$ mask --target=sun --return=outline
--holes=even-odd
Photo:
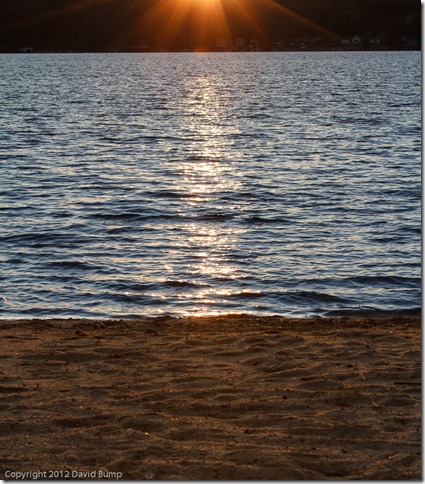
[[[161,33],[154,46],[155,50],[170,50],[176,43],[183,42],[189,46],[191,50],[207,50],[217,38],[223,38],[226,45],[230,44],[232,36],[228,24],[222,0],[158,0],[150,10],[140,20],[139,28],[141,33],[151,30]]]

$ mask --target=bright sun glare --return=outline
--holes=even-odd
[[[161,35],[155,47],[160,50],[170,48],[177,39],[183,35],[190,35],[189,43],[192,49],[199,50],[212,45],[219,46],[224,50],[232,50],[236,33],[231,31],[229,23],[229,18],[238,19],[239,24],[248,27],[254,37],[258,38],[262,42],[267,42],[267,33],[261,24],[265,14],[280,15],[294,23],[306,27],[313,28],[318,34],[329,35],[329,32],[273,0],[158,0],[150,10],[140,20],[140,31],[147,29],[151,25],[161,25]]]
[[[128,27],[127,30],[117,35],[116,43],[127,38],[148,38],[151,45],[155,50],[172,50],[184,39],[188,49],[193,50],[210,50],[216,48],[220,50],[235,50],[234,42],[242,28],[247,29],[260,44],[266,46],[269,39],[266,31],[263,27],[266,16],[289,21],[293,24],[313,30],[319,35],[325,36],[334,35],[328,31],[291,10],[279,4],[277,0],[152,0],[150,9],[139,14]],[[80,0],[64,6],[47,10],[42,13],[30,18],[23,19],[8,25],[6,30],[57,17],[69,15],[99,6],[113,0]]]

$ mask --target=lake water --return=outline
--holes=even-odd
[[[417,310],[421,304],[420,230],[421,184],[421,64],[419,52],[277,53],[86,54],[0,55],[1,258],[1,316],[13,318],[62,316],[107,317],[237,313],[298,315]]]

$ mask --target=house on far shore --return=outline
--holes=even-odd
[[[259,51],[261,48],[259,41],[255,38],[251,38],[249,41],[249,50],[252,51]]]
[[[34,52],[34,48],[32,47],[26,46],[28,47],[21,47],[19,51],[21,53],[32,53]]]
[[[405,37],[402,38],[400,44],[403,48],[412,49],[416,49],[420,48],[420,43],[415,40],[416,39],[410,38],[405,36]]]
[[[236,38],[234,42],[234,43],[236,50],[242,50],[244,48],[245,42],[243,38]]]
[[[217,38],[216,41],[216,48],[221,50],[225,50],[227,46],[227,43],[225,38]]]
[[[341,40],[341,44],[346,46],[355,45],[353,46],[358,46],[362,44],[362,39],[357,35],[353,36],[355,37],[347,38],[342,38]]]

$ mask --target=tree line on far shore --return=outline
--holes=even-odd
[[[248,8],[256,3],[256,22],[247,22],[231,7],[232,1],[221,0],[233,42],[221,40],[219,31],[212,31],[204,37],[204,50],[279,50],[303,48],[331,49],[344,48],[421,49],[421,5],[419,0],[274,0],[282,9],[266,8],[267,2],[263,0],[239,0]],[[38,51],[43,52],[94,52],[117,51],[196,50],[199,46],[191,33],[192,29],[190,17],[181,21],[174,36],[169,36],[168,44],[161,44],[167,24],[166,14],[159,22],[143,21],[160,0],[0,0],[0,52]]]

